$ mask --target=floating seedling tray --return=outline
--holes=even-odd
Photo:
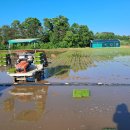
[[[90,95],[90,90],[86,89],[74,89],[73,92],[73,97],[81,98],[84,97],[89,97]]]
[[[36,57],[40,57],[44,55],[43,52],[37,52],[33,55]]]

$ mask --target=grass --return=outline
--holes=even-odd
[[[121,45],[130,45],[130,40],[121,40]]]
[[[90,91],[87,89],[74,89],[73,92],[73,97],[80,98],[85,97],[89,97],[90,95]]]

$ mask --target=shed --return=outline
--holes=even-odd
[[[10,45],[21,43],[34,43],[34,47],[35,46],[35,42],[37,42],[39,38],[31,38],[27,39],[18,39],[8,40],[9,46],[10,49]]]
[[[93,48],[97,48],[110,47],[120,47],[120,40],[116,39],[114,40],[92,40],[90,44],[90,47]]]

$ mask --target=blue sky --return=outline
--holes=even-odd
[[[69,19],[69,23],[71,24],[75,22],[79,24],[87,25],[91,31],[92,30],[94,33],[99,32],[114,32],[115,34],[124,35],[130,35],[130,0],[0,0],[0,27],[3,25],[10,25],[13,21],[14,20],[20,20],[22,23],[25,19],[26,18],[31,17],[35,17],[39,19],[43,24],[43,18],[51,18],[56,17],[60,15],[62,15],[68,18]]]

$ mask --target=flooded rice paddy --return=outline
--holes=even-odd
[[[118,130],[130,130],[130,89],[130,54],[122,55],[114,54],[107,56],[103,56],[95,54],[87,56],[85,52],[80,53],[78,52],[66,52],[59,55],[55,59],[51,59],[51,62],[47,68],[45,68],[44,73],[43,80],[36,85],[32,82],[26,83],[22,86],[18,85],[6,86],[1,85],[3,84],[12,82],[12,78],[8,76],[6,72],[6,68],[2,68],[0,74],[0,129],[3,130],[68,130],[102,130],[105,128],[115,128]],[[87,98],[76,98],[72,97],[73,89],[89,89],[91,93],[91,96]]]

